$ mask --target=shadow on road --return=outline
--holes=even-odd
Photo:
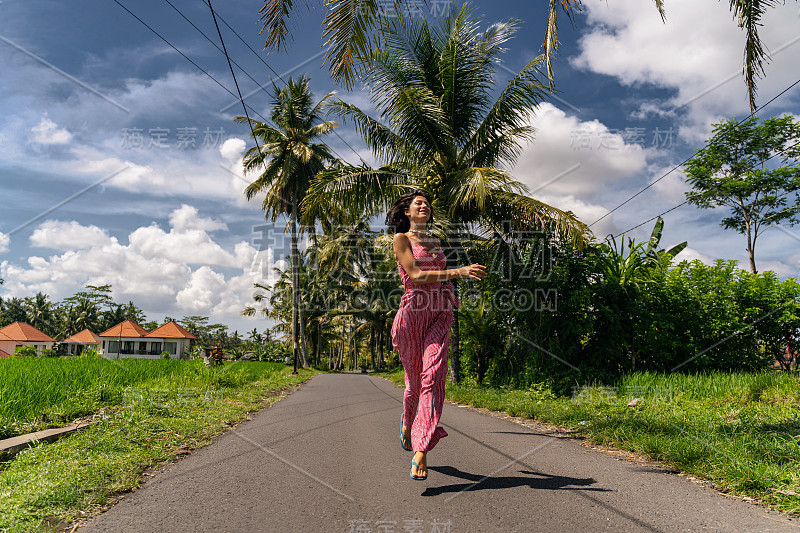
[[[551,475],[525,470],[520,470],[520,474],[527,474],[527,476],[495,476],[487,477],[483,475],[473,474],[449,466],[439,467],[430,466],[429,469],[454,477],[466,480],[470,483],[461,483],[427,488],[421,495],[426,496],[434,496],[446,493],[456,493],[468,491],[506,489],[524,486],[539,490],[587,490],[605,492],[609,490],[600,487],[586,488],[596,483],[594,478],[576,478]]]

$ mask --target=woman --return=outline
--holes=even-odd
[[[434,214],[427,193],[416,190],[400,197],[394,204],[387,215],[386,222],[394,235],[394,250],[405,291],[392,327],[392,340],[405,370],[405,385],[400,440],[404,450],[415,452],[410,473],[411,479],[422,480],[427,479],[427,454],[447,432],[438,425],[443,405],[451,323],[453,319],[452,307],[458,308],[460,303],[453,293],[453,285],[446,281],[456,278],[481,280],[485,275],[485,266],[475,264],[455,269],[446,269],[446,260],[438,239],[426,232]]]

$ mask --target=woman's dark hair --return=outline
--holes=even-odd
[[[405,214],[405,210],[409,209],[411,204],[416,197],[424,197],[428,202],[430,210],[429,225],[433,220],[434,215],[432,203],[428,193],[418,190],[414,190],[399,197],[392,206],[387,215],[385,222],[391,233],[404,233],[410,230],[410,220]]]

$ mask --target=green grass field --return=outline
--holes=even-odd
[[[291,375],[291,368],[279,363],[237,362],[211,369],[196,361],[142,360],[45,359],[13,358],[0,361],[0,414],[5,434],[13,434],[71,421],[75,418],[102,410],[109,414],[107,418],[97,417],[92,425],[54,443],[35,446],[0,464],[0,531],[33,532],[70,529],[73,522],[103,509],[115,495],[135,490],[145,470],[175,461],[247,417],[250,412],[266,407],[281,397],[282,392],[314,376],[317,371],[303,371],[298,375]]]
[[[227,387],[234,387],[282,370],[285,365],[278,363],[229,364],[221,369],[208,369],[199,361],[125,359],[111,360],[87,358],[15,358],[0,359],[0,439],[69,423],[74,419],[97,412],[102,407],[117,406],[142,400],[141,395],[156,395],[166,402],[182,401],[197,396],[207,396]]]

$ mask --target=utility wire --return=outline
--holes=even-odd
[[[251,75],[240,65],[235,61],[230,58],[226,51],[222,49],[191,21],[184,13],[168,0],[165,0],[171,7],[181,15],[184,19],[219,51],[225,55],[229,63],[233,61],[234,64],[258,86],[258,88],[269,94],[269,92]],[[279,74],[257,53],[231,25],[227,23],[221,15],[215,12],[212,7],[212,13],[214,17],[220,39],[222,41],[219,29],[216,19],[221,20],[239,39],[281,82],[286,83],[286,80]],[[333,130],[334,135],[341,141],[358,157],[362,164],[366,165],[366,163],[357,151],[340,135],[338,131]],[[334,150],[330,149],[339,159],[344,160],[344,158]],[[241,91],[238,99],[242,100]]]
[[[590,228],[641,194],[679,168],[691,159],[705,150],[708,146],[704,146],[682,162],[674,167],[657,179],[626,200],[615,207],[589,225]],[[755,113],[762,110],[778,98],[800,83],[800,78],[782,91],[763,105],[750,113],[748,116],[736,123],[737,126],[755,115]]]
[[[615,236],[615,238],[619,237],[636,229],[668,213],[681,207],[689,202],[688,198],[687,200],[667,210],[658,215],[647,220],[627,230],[622,232]],[[782,154],[791,149],[800,145],[800,140],[792,145],[781,150],[772,155],[761,162],[762,164]]]
[[[259,159],[264,162],[263,154],[260,147],[259,141],[254,132],[252,122],[247,111],[247,107],[242,97],[241,91],[232,66],[230,56],[229,56],[218,24],[217,23],[216,16],[210,0],[207,0],[207,4],[210,9],[220,40],[222,46],[222,50],[226,57],[229,68],[233,78],[234,83],[245,113],[252,136],[259,154]],[[166,1],[172,5],[168,0]]]
[[[235,94],[208,72],[187,56],[149,25],[123,5],[119,0],[112,0],[127,12],[178,53],[217,84],[218,85],[236,99],[236,94]],[[265,121],[267,121],[267,119],[258,113],[254,108],[250,107],[251,110]]]
[[[217,18],[223,22],[239,39],[276,77],[284,83],[286,83],[282,76],[275,71],[263,58],[257,51],[253,49],[235,29],[225,21],[225,20],[221,15],[217,14]],[[362,164],[367,165],[365,161],[355,149],[340,135],[338,131],[334,129],[333,132],[336,137],[341,141],[358,157]],[[337,153],[336,155],[341,159],[343,159]]]

